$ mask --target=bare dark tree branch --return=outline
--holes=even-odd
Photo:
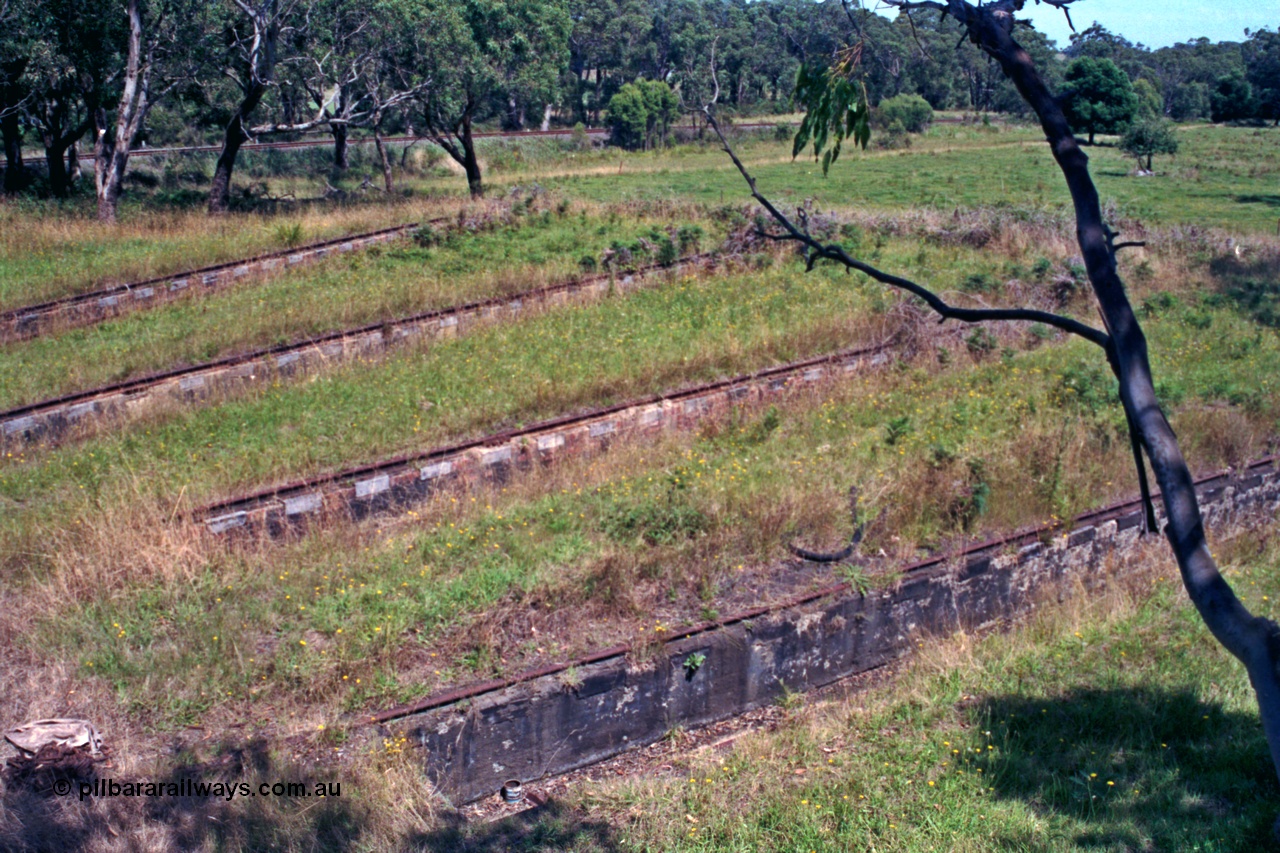
[[[1013,39],[1015,13],[1023,9],[1027,0],[997,0],[977,5],[961,0],[882,0],[897,9],[930,8],[948,12],[963,28],[971,42],[993,58],[1037,116],[1054,158],[1067,183],[1075,212],[1077,239],[1106,333],[1086,327],[1069,329],[1105,347],[1135,444],[1135,459],[1145,491],[1144,451],[1161,493],[1166,522],[1164,530],[1179,568],[1186,592],[1210,631],[1223,647],[1244,664],[1257,699],[1274,768],[1280,776],[1280,625],[1249,612],[1223,577],[1209,551],[1192,475],[1155,393],[1146,340],[1116,267],[1116,251],[1127,245],[1114,243],[1115,235],[1103,220],[1098,192],[1088,169],[1088,158],[1074,136],[1060,104],[1044,82],[1027,51]],[[822,246],[785,219],[758,191],[752,178],[734,154],[728,151],[759,202],[781,223],[791,238],[803,243],[820,257],[828,257],[918,295],[938,308],[918,285],[874,271],[846,256],[840,248]],[[1031,319],[1025,312],[988,312],[984,319]],[[1036,0],[1066,11],[1073,0]],[[1070,326],[1076,322],[1057,317],[1056,327]],[[1149,508],[1148,523],[1157,521]],[[950,316],[962,316],[953,308]]]
[[[1106,333],[1072,318],[1039,310],[1018,308],[965,308],[951,305],[931,290],[915,282],[881,270],[851,256],[838,244],[825,244],[813,237],[804,229],[797,226],[758,190],[755,179],[735,153],[716,121],[712,103],[703,109],[708,123],[716,133],[724,149],[746,181],[753,196],[785,231],[782,235],[764,235],[772,238],[799,242],[804,248],[809,269],[819,259],[833,260],[849,269],[861,272],[881,283],[910,293],[925,301],[943,320],[953,319],[969,323],[1001,320],[1039,322],[1088,340],[1105,349],[1110,347],[1110,338]]]

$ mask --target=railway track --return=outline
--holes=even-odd
[[[603,451],[617,441],[655,436],[666,430],[685,429],[731,407],[775,397],[792,389],[835,378],[887,361],[891,343],[887,343],[811,358],[748,374],[537,423],[526,427],[493,433],[478,438],[299,481],[213,503],[194,511],[190,517],[214,534],[244,531],[276,536],[329,517],[364,518],[374,514],[402,510],[443,490],[504,482],[518,470]]]
[[[708,253],[687,258],[669,266],[653,264],[623,275],[603,274],[383,321],[199,364],[165,371],[0,412],[0,447],[58,438],[91,422],[136,415],[160,401],[190,402],[238,387],[305,371],[357,357],[370,357],[403,342],[459,335],[476,323],[505,316],[513,317],[531,308],[602,295],[612,286],[622,292],[640,286],[649,274],[716,262],[716,256]]]
[[[514,140],[544,138],[564,138],[573,136],[573,129],[553,129],[545,131],[540,130],[500,132],[496,131],[473,133],[473,139],[484,139],[497,138]],[[326,137],[279,142],[247,143],[241,147],[240,151],[289,150],[303,148],[333,146],[332,138]],[[171,155],[219,154],[222,146],[210,146],[185,146],[150,148],[139,148],[130,152],[130,157],[147,157]],[[382,138],[385,145],[393,145],[421,143],[432,143],[429,137],[400,135]],[[775,128],[777,123],[756,122],[734,124],[735,129],[746,130],[760,130]],[[44,165],[48,162],[45,156],[23,157],[24,166]],[[608,136],[609,132],[606,128],[587,128],[585,132],[590,137],[599,138]],[[348,139],[348,146],[373,145],[373,138]],[[91,151],[78,155],[81,162],[93,162],[96,158]],[[693,126],[676,126],[673,130],[691,131],[696,130]],[[0,172],[5,168],[5,162],[0,159]]]
[[[89,325],[111,317],[185,297],[194,292],[207,292],[225,287],[253,274],[261,274],[318,260],[333,254],[346,253],[393,240],[413,232],[421,223],[415,222],[373,231],[340,237],[306,245],[124,284],[114,285],[89,292],[0,312],[0,344],[34,338],[53,330]],[[434,225],[447,221],[442,218],[428,221]]]
[[[526,783],[586,767],[661,738],[673,726],[693,728],[740,716],[788,693],[812,690],[879,668],[914,652],[921,636],[944,636],[958,630],[979,631],[1017,619],[1056,592],[1059,597],[1079,584],[1087,594],[1107,584],[1137,552],[1145,513],[1137,496],[1078,516],[1073,523],[1052,522],[1000,535],[896,569],[893,583],[874,590],[850,582],[832,583],[720,617],[668,628],[659,642],[619,643],[566,661],[545,665],[506,677],[446,689],[414,702],[369,714],[362,720],[418,746],[432,781],[457,803],[493,796],[510,779]],[[1194,483],[1209,525],[1271,518],[1280,502],[1280,478],[1272,455],[1241,468],[1197,477]]]

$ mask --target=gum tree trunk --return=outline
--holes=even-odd
[[[142,125],[150,106],[149,95],[150,55],[144,63],[142,55],[142,25],[138,0],[129,0],[127,10],[130,31],[123,87],[118,107],[113,140],[106,139],[105,112],[99,108],[95,122],[97,137],[95,141],[95,181],[98,204],[98,218],[102,221],[115,221],[132,143]]]
[[[375,147],[378,155],[382,170],[384,179],[384,187],[387,194],[392,194],[394,191],[394,183],[392,169],[383,139],[377,126],[375,125],[373,132]]]
[[[348,128],[344,122],[333,122],[330,127],[334,143],[334,168],[345,171],[349,168],[348,147]]]
[[[471,198],[478,199],[483,197],[484,191],[481,172],[472,135],[471,121],[469,116],[464,119],[462,136],[461,140],[463,153],[463,165],[467,178],[469,191]]]
[[[949,0],[945,8],[966,26],[972,41],[994,58],[1037,114],[1054,157],[1067,182],[1075,210],[1078,241],[1103,320],[1112,339],[1112,368],[1118,379],[1122,403],[1151,464],[1166,512],[1166,534],[1190,599],[1213,636],[1245,666],[1256,695],[1274,767],[1280,777],[1280,628],[1273,621],[1250,614],[1224,579],[1209,552],[1192,476],[1154,391],[1146,341],[1117,271],[1110,233],[1102,218],[1098,194],[1088,171],[1088,159],[1076,141],[1058,103],[1040,77],[1027,52],[1012,39],[1012,15],[1023,6],[1023,0],[1005,0],[976,9],[963,0]]]
[[[73,143],[70,147],[67,155],[69,178],[69,183],[73,185],[79,182],[82,172],[78,155],[78,143]]]
[[[245,119],[259,103],[266,89],[265,84],[252,84],[226,127],[223,145],[218,158],[209,193],[208,212],[214,215],[225,214],[229,209],[229,202],[231,181],[238,153],[244,143],[250,138],[245,127]]]
[[[22,95],[16,82],[26,67],[26,59],[4,62],[0,67],[0,138],[3,142],[5,161],[3,192],[12,193],[20,191],[25,185],[25,168],[22,155],[22,129],[19,121],[18,110]]]
[[[3,141],[6,161],[3,188],[6,193],[12,193],[20,191],[24,185],[25,169],[22,154],[22,139],[21,132],[16,113],[3,117],[0,121],[0,133],[3,137]]]
[[[79,168],[76,160],[75,145],[89,128],[87,123],[63,133],[57,128],[46,134],[43,140],[51,190],[56,197],[66,197],[69,193],[70,187]]]

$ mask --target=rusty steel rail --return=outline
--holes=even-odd
[[[415,222],[358,234],[338,237],[306,245],[104,288],[37,304],[0,311],[0,343],[31,339],[56,328],[68,328],[92,324],[113,316],[174,300],[193,292],[192,284],[202,285],[204,292],[229,285],[251,274],[269,272],[282,266],[286,268],[321,259],[333,253],[344,253],[396,239],[418,228],[420,223]],[[434,225],[448,221],[445,217],[428,221]]]
[[[228,388],[268,377],[272,378],[355,356],[366,356],[411,339],[454,336],[479,321],[506,315],[515,316],[531,307],[598,295],[614,285],[621,292],[639,286],[648,274],[716,262],[714,252],[684,258],[671,265],[650,264],[628,273],[595,275],[481,300],[373,323],[190,366],[154,373],[125,381],[30,404],[0,412],[0,446],[57,439],[70,430],[94,419],[104,419],[135,412],[147,404],[162,399],[190,402]]]
[[[961,578],[978,576],[989,570],[991,559],[1010,549],[1018,549],[1018,558],[1025,558],[1031,551],[1044,547],[1045,540],[1066,534],[1069,547],[1090,540],[1099,526],[1115,520],[1119,531],[1141,526],[1144,516],[1141,497],[1135,496],[1077,516],[1071,525],[1061,521],[1023,528],[1008,534],[1000,535],[907,565],[901,570],[904,580],[952,564],[963,564]],[[573,669],[622,658],[631,653],[632,644],[622,643],[592,652],[572,660],[538,667],[500,679],[494,679],[449,689],[413,702],[370,714],[365,719],[367,723],[379,724],[459,703]],[[664,648],[686,639],[854,591],[853,583],[841,582],[712,620],[695,623],[671,631],[662,639]],[[1237,470],[1226,469],[1195,478],[1194,483],[1201,501],[1209,505],[1217,500],[1228,486],[1236,484],[1247,489],[1260,484],[1264,473],[1275,468],[1279,456],[1270,454]]]
[[[691,426],[706,417],[752,399],[765,399],[794,388],[886,362],[893,342],[883,342],[876,345],[819,356],[670,393],[653,395],[576,415],[562,417],[461,442],[319,476],[210,504],[194,511],[190,516],[216,535],[235,530],[260,531],[274,537],[326,517],[364,518],[376,513],[404,509],[448,487],[467,486],[506,481],[515,470],[553,462],[564,456],[579,456],[604,450],[624,436],[643,436]]]
[[[525,138],[556,138],[573,136],[573,128],[547,130],[509,131],[492,131],[473,133],[473,139],[499,138],[517,140]],[[241,147],[241,151],[287,150],[305,148],[333,146],[332,138],[315,138],[280,142],[248,143]],[[179,147],[140,148],[130,151],[130,157],[146,157],[167,155],[216,154],[221,151],[221,146],[177,146]],[[433,143],[429,137],[400,135],[382,138],[385,145],[413,144],[420,142]],[[775,128],[777,123],[753,122],[733,125],[738,130],[758,130]],[[375,143],[371,137],[348,138],[347,146],[367,145]],[[42,156],[23,157],[24,166],[46,164],[47,158]],[[608,128],[588,128],[584,130],[588,136],[597,137],[608,136]],[[81,162],[92,162],[96,159],[92,151],[76,155]],[[698,129],[690,125],[681,125],[671,128],[675,130],[691,131]],[[934,121],[952,122],[958,119],[941,118]],[[4,170],[6,161],[0,160],[0,171]]]

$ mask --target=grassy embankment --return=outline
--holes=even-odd
[[[530,657],[557,657],[661,624],[690,620],[766,588],[771,565],[794,535],[835,542],[847,524],[845,490],[858,483],[869,513],[888,512],[867,545],[900,561],[960,537],[1060,517],[1130,491],[1122,424],[1095,355],[1084,343],[1045,345],[1031,332],[1010,330],[992,343],[963,334],[934,342],[896,371],[870,376],[653,447],[623,452],[510,485],[503,493],[439,500],[401,521],[317,534],[298,543],[229,552],[164,523],[175,512],[228,491],[434,445],[477,432],[806,355],[882,335],[874,289],[825,272],[802,278],[777,270],[680,283],[574,311],[554,313],[371,365],[350,365],[311,381],[138,426],[73,447],[36,453],[0,472],[0,488],[10,508],[3,534],[21,560],[24,596],[45,601],[41,647],[53,644],[159,719],[190,720],[221,706],[220,716],[268,699],[356,708],[415,695],[431,684],[503,670]],[[1156,365],[1190,458],[1204,470],[1261,452],[1277,418],[1269,377],[1280,364],[1280,342],[1221,298],[1189,290],[1180,297],[1153,297],[1148,322]],[[540,646],[516,616],[532,607],[551,607]],[[567,635],[562,609],[584,614]],[[183,640],[193,632],[223,642]]]
[[[484,230],[453,234],[438,230],[440,244],[421,247],[412,240],[333,258],[208,295],[25,341],[0,346],[0,410],[181,365],[196,364],[232,354],[557,283],[582,274],[581,259],[599,260],[614,241],[632,245],[642,236],[686,224],[687,220],[640,215],[626,216],[590,204],[587,208],[533,211],[514,218],[495,206],[488,223],[476,216]],[[722,228],[704,220],[700,243],[713,247]]]
[[[445,200],[401,199],[360,206],[329,204],[298,209],[283,215],[251,215],[210,218],[203,210],[132,209],[115,225],[98,223],[89,211],[52,205],[0,205],[0,309],[14,308],[119,284],[284,249],[345,235],[453,214],[460,205]]]
[[[887,684],[850,697],[787,710],[776,731],[745,735],[728,754],[712,750],[674,758],[672,770],[615,784],[585,785],[572,800],[573,811],[545,821],[526,837],[549,834],[569,850],[771,851],[1066,850],[1149,850],[1248,851],[1271,848],[1276,785],[1246,674],[1209,636],[1187,600],[1163,544],[1154,541],[1145,567],[1093,600],[1080,594],[1006,634],[926,641],[914,661]],[[1276,617],[1277,549],[1268,533],[1219,536],[1214,553],[1253,612]],[[502,826],[477,828],[468,835],[477,845],[504,832]]]
[[[893,300],[865,283],[824,271],[800,278],[788,267],[680,283],[574,311],[554,312],[431,348],[146,423],[63,450],[38,450],[0,469],[5,565],[12,598],[3,630],[15,708],[56,714],[89,708],[127,734],[146,724],[166,733],[193,719],[208,725],[272,717],[272,735],[325,731],[318,743],[342,744],[333,714],[418,694],[435,683],[476,677],[528,659],[557,659],[610,636],[639,636],[767,590],[770,565],[793,535],[827,543],[847,534],[846,488],[859,483],[869,512],[888,511],[868,544],[901,559],[964,536],[1071,512],[1131,489],[1128,454],[1098,353],[1021,328],[987,338],[968,329],[918,337],[916,353],[896,369],[680,437],[512,483],[505,492],[438,502],[407,518],[322,533],[294,543],[225,550],[168,523],[175,510],[226,490],[378,455],[849,343],[870,323],[902,317]],[[864,701],[868,718],[804,712],[739,757],[751,809],[730,808],[719,784],[673,784],[602,795],[582,843],[726,846],[737,833],[746,847],[847,848],[873,828],[886,846],[989,845],[993,814],[1015,844],[1041,820],[1062,848],[1089,831],[1115,846],[1144,838],[1209,837],[1193,806],[1179,812],[1169,804],[1207,795],[1216,814],[1237,814],[1243,839],[1257,838],[1258,801],[1213,774],[1233,763],[1154,752],[1140,735],[1195,720],[1184,691],[1223,698],[1225,711],[1210,728],[1188,728],[1188,756],[1222,743],[1263,758],[1239,675],[1201,638],[1192,643],[1201,671],[1163,651],[1155,668],[1122,669],[1114,684],[1147,686],[1148,705],[1102,696],[1084,721],[1129,721],[1118,709],[1151,707],[1157,722],[1111,725],[1099,739],[1113,763],[1096,767],[1066,748],[1036,756],[1034,779],[965,792],[965,778],[921,772],[947,759],[921,733],[940,725],[952,747],[1027,758],[1047,728],[1000,729],[999,714],[956,701],[955,691],[1013,703],[1098,689],[1113,672],[1095,655],[1102,631],[1125,637],[1125,659],[1174,635],[1204,637],[1191,615],[1170,616],[1176,589],[1139,583],[1115,609],[1081,613],[1079,655],[1054,621],[958,663],[943,657],[924,686],[891,688]],[[1157,374],[1192,463],[1208,467],[1249,457],[1276,431],[1274,260],[1223,260],[1217,241],[1169,241],[1125,264],[1150,332]],[[1063,276],[1070,244],[1034,230],[975,249],[880,236],[880,262],[1003,302],[1048,295]],[[417,793],[408,802],[363,774],[361,803],[318,809],[314,817],[257,809],[244,831],[305,847],[330,819],[373,846],[449,843]],[[857,746],[831,779],[879,805],[824,824],[839,805],[771,780],[788,759],[831,742],[828,731]],[[1119,746],[1133,762],[1111,780],[1141,792],[1102,803],[1072,799],[1073,774],[1113,771]],[[903,182],[944,154],[884,155]],[[416,778],[393,743],[377,761],[405,786]],[[1152,218],[1178,223],[1175,196],[1151,192]],[[1270,582],[1245,548],[1238,578]],[[946,786],[958,810],[914,793]],[[1016,235],[1014,220],[1044,215],[1015,207],[1002,229]],[[709,192],[722,173],[718,165],[701,176]],[[983,672],[980,690],[957,686]],[[976,738],[978,723],[1004,740]],[[1188,787],[1179,768],[1207,780]],[[1067,301],[1089,317],[1086,298]]]

